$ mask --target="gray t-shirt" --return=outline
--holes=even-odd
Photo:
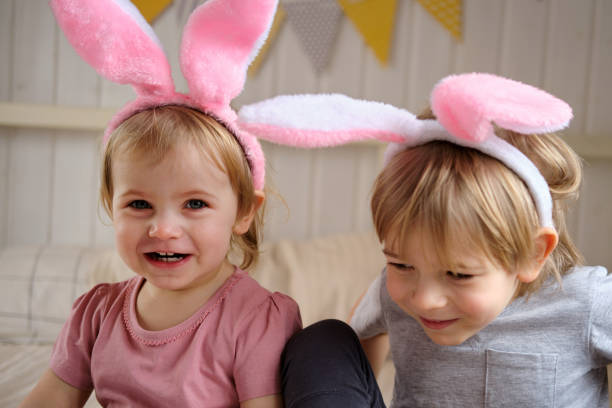
[[[606,365],[612,363],[612,278],[603,267],[577,267],[563,279],[562,289],[556,284],[548,285],[527,299],[518,297],[493,322],[459,346],[439,346],[428,338],[418,323],[395,304],[387,292],[385,270],[373,283],[358,307],[351,324],[361,339],[388,332],[391,346],[391,354],[396,370],[392,407],[584,407],[608,408],[607,376]]]

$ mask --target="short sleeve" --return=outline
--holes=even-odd
[[[70,385],[83,390],[91,390],[93,386],[90,369],[92,349],[102,320],[103,307],[106,302],[108,285],[103,284],[97,286],[77,299],[74,303],[69,318],[64,325],[55,343],[51,357],[50,366],[54,373]]]
[[[387,331],[382,309],[381,298],[381,293],[383,280],[383,276],[379,275],[372,283],[358,305],[352,317],[350,324],[357,334],[359,338],[363,339],[372,337],[379,334],[386,333]]]
[[[605,276],[595,284],[594,288],[593,301],[591,313],[591,350],[599,364],[604,365],[612,363],[612,275],[607,274],[607,271],[603,268],[597,268],[601,274],[602,269]]]
[[[273,293],[255,310],[244,320],[237,339],[234,372],[234,379],[239,400],[243,401],[268,395],[280,394],[280,357],[286,343],[293,334],[301,329],[302,325],[298,306],[294,300],[287,296],[279,293]]]

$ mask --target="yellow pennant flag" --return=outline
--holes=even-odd
[[[462,35],[462,0],[418,0],[421,5],[435,18],[457,39],[461,39]]]
[[[171,4],[173,0],[131,0],[133,4],[137,7],[146,20],[150,23],[156,18]]]
[[[384,65],[388,62],[391,44],[396,6],[396,0],[338,0],[338,2],[346,14],[361,33],[367,45],[372,48],[376,56]]]
[[[255,75],[258,71],[266,56],[271,44],[274,40],[283,23],[286,14],[279,3],[269,34],[264,44],[261,48],[258,54],[249,67],[248,72],[248,76],[251,77]]]

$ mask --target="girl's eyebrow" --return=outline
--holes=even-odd
[[[199,195],[209,196],[215,194],[208,191],[201,189],[193,189],[195,190],[191,190],[183,192],[179,195],[184,196],[201,196]]]
[[[121,197],[134,195],[135,196],[141,196],[146,195],[141,191],[133,189],[131,189],[121,193],[119,196]]]

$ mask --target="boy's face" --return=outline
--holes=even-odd
[[[200,149],[188,145],[175,147],[160,161],[154,162],[143,155],[129,156],[121,154],[112,167],[114,191],[112,210],[118,252],[129,267],[158,289],[173,291],[201,288],[220,274],[229,274],[232,269],[226,259],[232,233],[237,227],[237,197],[233,191],[227,174],[220,170]]]
[[[495,319],[513,299],[518,285],[517,273],[506,271],[490,261],[482,254],[466,248],[459,243],[450,252],[450,259],[455,266],[451,268],[442,264],[435,249],[433,242],[417,230],[408,235],[403,247],[395,248],[393,241],[385,244],[384,252],[387,259],[387,288],[391,298],[399,307],[418,322],[431,340],[440,345],[458,345],[477,333]]]

